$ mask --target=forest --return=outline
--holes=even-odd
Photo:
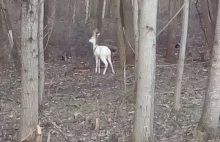
[[[219,0],[0,0],[0,142],[220,142],[220,41],[220,5]]]

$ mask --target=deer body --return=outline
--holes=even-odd
[[[110,65],[113,73],[115,74],[115,72],[112,64],[111,57],[111,50],[106,46],[101,46],[96,44],[96,39],[99,35],[99,34],[96,36],[93,35],[89,41],[89,42],[93,44],[93,52],[95,57],[96,63],[95,72],[99,71],[97,72],[100,73],[100,59],[105,65],[105,69],[104,67],[103,75],[105,74],[108,66],[108,62]]]

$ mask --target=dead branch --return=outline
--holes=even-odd
[[[71,134],[67,134],[63,132],[55,122],[54,122],[48,117],[44,114],[42,114],[47,120],[48,121],[55,127],[58,131],[59,132],[63,135],[66,141],[70,141],[69,140],[68,138],[73,136]]]
[[[50,142],[51,136],[51,129],[48,134],[47,141],[48,142]]]
[[[133,52],[134,53],[135,53],[134,49],[131,45],[129,41],[125,30],[124,27],[122,27],[123,33],[125,37],[125,39],[129,45],[129,46]]]
[[[158,33],[157,36],[159,36],[169,25],[173,20],[173,18],[174,20],[179,13],[180,13],[184,6],[184,3],[179,10],[177,12],[168,22]]]

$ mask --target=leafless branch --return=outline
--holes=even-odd
[[[68,138],[73,136],[72,135],[64,133],[55,122],[54,122],[48,117],[44,114],[42,114],[47,120],[48,121],[55,127],[58,131],[59,132],[63,135],[66,141],[70,141],[69,140]]]
[[[184,3],[179,10],[177,12],[168,22],[158,33],[157,36],[159,36],[169,25],[176,17],[181,11],[183,9],[184,5]]]

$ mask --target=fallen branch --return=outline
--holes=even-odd
[[[42,114],[47,120],[48,121],[55,127],[58,131],[59,132],[63,135],[66,141],[69,141],[68,137],[72,137],[72,135],[71,134],[67,134],[62,131],[57,124],[50,119],[50,118],[43,114]]]

